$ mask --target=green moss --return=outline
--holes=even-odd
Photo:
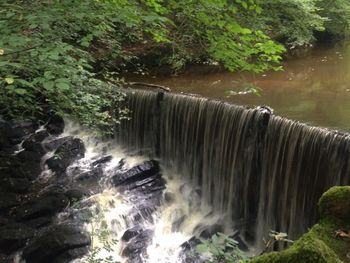
[[[350,220],[350,186],[336,186],[331,188],[326,192],[322,196],[319,201],[319,205],[320,217],[323,218],[330,216],[345,220]]]
[[[323,194],[319,202],[319,207],[321,219],[318,223],[313,226],[310,231],[305,234],[289,248],[280,252],[274,252],[253,258],[251,262],[254,263],[315,263],[339,263],[341,262],[350,263],[350,258],[346,255],[350,253],[350,241],[348,240],[335,237],[335,231],[341,229],[349,229],[350,221],[350,186],[344,186],[342,187],[333,187]]]

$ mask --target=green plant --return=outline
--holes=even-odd
[[[205,254],[209,253],[210,258],[212,258],[207,261],[211,263],[216,263],[220,262],[225,263],[239,263],[248,262],[248,258],[244,254],[238,247],[238,242],[224,234],[220,233],[214,235],[208,240],[202,240],[202,244],[197,245],[196,250],[198,253]]]

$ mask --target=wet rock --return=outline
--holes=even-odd
[[[44,217],[40,217],[29,220],[26,220],[25,223],[28,226],[37,229],[48,226],[49,225],[52,223],[52,217],[50,216],[42,216]]]
[[[3,263],[12,263],[16,262],[14,256],[12,255],[6,255],[0,254],[0,262]]]
[[[43,130],[33,134],[26,139],[24,141],[22,145],[23,148],[29,151],[36,152],[40,153],[42,155],[46,152],[44,148],[41,143],[45,138],[49,136],[48,132],[45,130]]]
[[[217,224],[219,223],[208,226],[205,226],[205,229],[201,232],[200,237],[207,239],[208,239],[214,235],[220,232],[222,233],[224,231],[223,226],[222,224]]]
[[[175,195],[174,193],[166,192],[164,196],[165,201],[170,204],[174,202],[175,200]]]
[[[72,261],[73,259],[80,258],[89,252],[89,247],[87,246],[78,248],[72,249],[70,249],[66,251],[50,261],[50,263],[68,263]]]
[[[90,236],[83,230],[79,227],[74,225],[64,225],[62,224],[49,227],[40,233],[35,237],[29,243],[25,248],[23,252],[23,257],[27,263],[44,263],[53,262],[54,259],[62,260],[56,262],[68,262],[76,257],[80,257],[85,248],[90,245],[91,241]],[[76,249],[83,248],[80,250]]]
[[[70,201],[71,202],[76,202],[82,199],[89,194],[86,193],[86,192],[80,189],[70,189],[68,190],[67,190],[65,194]]]
[[[30,189],[31,183],[27,178],[0,178],[0,188],[4,189],[10,192],[17,193],[26,193]]]
[[[68,136],[64,137],[54,138],[48,141],[44,141],[42,144],[45,150],[48,151],[52,151],[56,149],[65,142],[73,139],[73,137],[71,136]]]
[[[188,251],[193,249],[202,242],[197,238],[194,236],[192,237],[187,241],[182,244],[181,247],[183,250],[187,250]]]
[[[77,138],[73,138],[66,141],[58,147],[54,154],[54,156],[50,158],[46,162],[50,169],[57,173],[57,174],[61,174],[64,173],[67,167],[76,160],[77,160],[84,157],[85,149],[83,142],[79,139]]]
[[[0,211],[6,209],[13,207],[20,204],[19,197],[14,193],[1,191],[0,194]]]
[[[62,117],[58,115],[52,115],[47,125],[46,124],[46,128],[50,134],[55,135],[61,134],[64,130],[64,121]]]
[[[30,121],[24,121],[12,123],[10,127],[10,130],[7,130],[8,134],[7,135],[9,139],[9,141],[13,144],[17,144],[21,142],[23,140],[24,136],[34,133],[37,128],[38,130],[38,126],[37,123],[34,122],[29,120]]]
[[[157,161],[151,160],[152,161],[147,161],[130,169],[125,172],[117,174],[112,178],[112,184],[117,187],[120,186],[125,186],[148,178],[155,175],[160,171],[159,167],[159,163]]]
[[[34,198],[23,204],[19,206],[14,209],[13,213],[16,219],[20,221],[28,220],[41,217],[48,217],[52,216],[61,211],[69,204],[69,200],[63,193],[57,192],[50,192]]]
[[[110,155],[106,155],[108,156],[104,156],[91,163],[91,166],[100,166],[109,162],[112,160],[112,156]]]
[[[92,170],[84,172],[78,175],[75,179],[78,183],[82,183],[89,184],[97,182],[99,178],[101,178],[103,171],[101,167],[97,167]]]
[[[124,249],[123,248],[122,254],[124,257],[128,257],[131,261],[132,262],[136,262],[136,261],[140,256],[141,255],[145,253],[148,246],[152,240],[153,235],[153,231],[151,230],[145,230],[139,233],[130,240]]]
[[[134,237],[140,234],[143,230],[140,226],[136,226],[134,227],[129,229],[125,231],[121,239],[122,241],[127,242],[129,241]]]
[[[23,224],[16,223],[12,223],[0,227],[0,250],[4,253],[9,254],[15,251],[24,246],[26,242],[29,238],[33,237],[35,231],[27,226]]]

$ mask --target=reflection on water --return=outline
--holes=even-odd
[[[232,103],[246,105],[268,105],[274,109],[275,114],[308,123],[314,125],[327,127],[350,132],[350,46],[339,48],[317,48],[308,57],[291,59],[284,63],[285,71],[281,72],[270,72],[258,75],[250,74],[241,74],[225,72],[213,73],[193,73],[172,77],[132,77],[133,80],[140,80],[170,87],[173,92],[181,92],[197,94],[207,97],[224,100]],[[260,96],[245,92],[251,84],[261,89]]]

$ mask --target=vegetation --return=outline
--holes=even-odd
[[[320,214],[321,218],[319,223],[313,226],[309,232],[305,234],[291,247],[281,252],[274,252],[262,255],[253,259],[251,263],[259,263],[300,262],[331,263],[350,262],[349,254],[350,246],[348,237],[343,237],[336,234],[345,231],[346,233],[349,227],[348,220],[350,216],[349,206],[350,186],[344,186],[342,187],[333,187],[325,193],[323,195],[320,200],[319,205]]]
[[[346,38],[350,19],[350,3],[345,0],[328,1],[324,0],[239,0],[232,1],[220,0],[177,1],[147,0],[140,1],[112,0],[88,0],[84,1],[68,0],[5,0],[0,2],[0,114],[8,118],[16,118],[45,115],[49,111],[53,111],[61,115],[68,114],[85,125],[99,128],[107,131],[128,114],[123,105],[123,94],[117,89],[123,84],[119,73],[130,70],[141,71],[144,65],[152,66],[167,65],[177,71],[190,63],[220,64],[232,71],[242,70],[260,72],[272,69],[280,70],[281,54],[288,48],[308,45],[314,42],[322,31],[336,39]]]

